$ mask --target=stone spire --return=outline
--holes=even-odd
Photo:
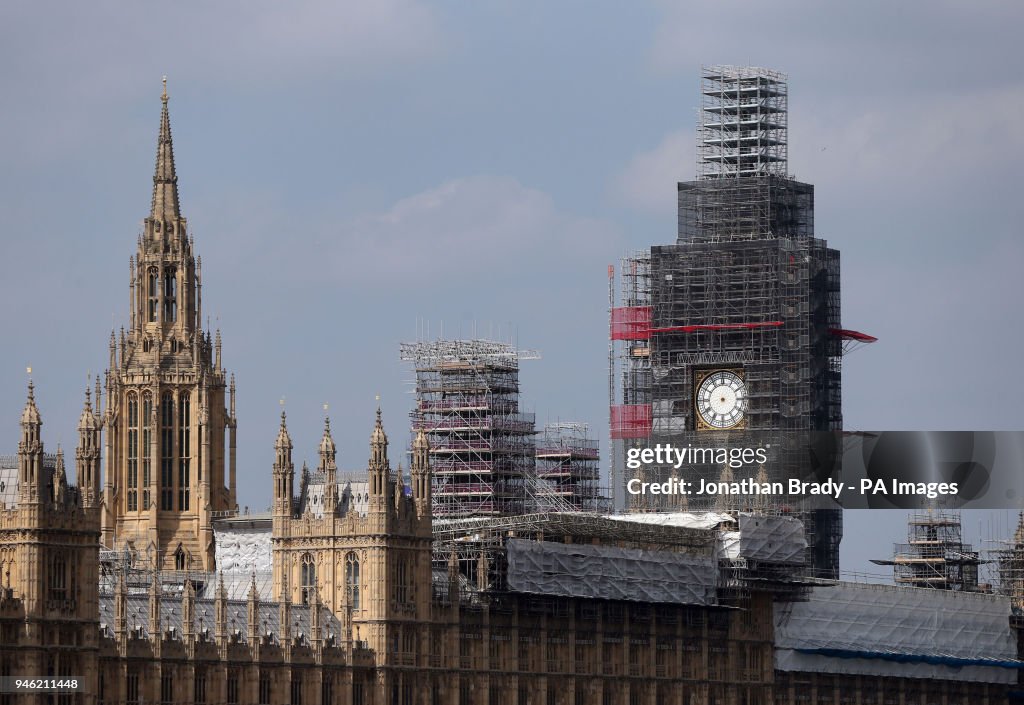
[[[53,477],[52,498],[52,502],[59,507],[63,507],[66,501],[68,488],[65,465],[64,454],[60,445],[58,443],[56,458],[56,463]]]
[[[325,515],[334,515],[337,509],[336,464],[336,445],[333,439],[330,428],[329,417],[325,417],[325,425],[319,451],[320,455],[320,464],[319,471],[323,473],[325,478],[324,511]]]
[[[371,434],[370,447],[371,452],[368,471],[370,502],[371,508],[382,509],[386,504],[391,487],[388,481],[390,473],[387,451],[388,440],[383,428],[381,410],[378,405],[375,426]]]
[[[22,431],[18,449],[19,461],[19,501],[26,503],[38,503],[42,500],[43,477],[43,448],[41,438],[41,418],[34,397],[34,385],[31,379],[28,384],[28,396],[20,421]]]
[[[429,518],[431,511],[431,477],[429,459],[429,442],[425,433],[421,428],[417,433],[413,443],[412,452],[411,472],[412,494],[417,515],[421,518]]]
[[[291,519],[293,511],[293,498],[294,466],[292,460],[292,442],[286,426],[286,415],[282,410],[280,429],[274,445],[275,453],[275,461],[273,467],[274,491],[274,517]]]
[[[158,140],[151,211],[150,217],[154,220],[165,222],[180,218],[180,213],[176,171],[174,161],[172,140],[168,108],[168,97],[166,89],[166,76],[163,81],[162,108]]]
[[[321,470],[327,470],[327,461],[334,461],[336,454],[336,446],[331,433],[329,417],[325,417],[325,421],[324,430],[320,446]]]
[[[257,652],[259,645],[260,638],[259,613],[259,596],[256,583],[255,571],[252,576],[251,582],[247,598],[247,631],[250,648]]]
[[[92,506],[99,502],[100,452],[100,423],[92,409],[90,389],[87,384],[85,392],[85,402],[78,426],[78,432],[79,440],[75,455],[76,461],[76,479],[81,495],[83,506]]]

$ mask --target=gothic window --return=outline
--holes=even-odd
[[[135,511],[139,508],[137,504],[138,472],[138,411],[138,399],[136,394],[132,393],[128,395],[127,410],[128,423],[127,440],[127,475],[126,479],[127,489],[126,495],[127,511]]]
[[[184,392],[179,399],[178,438],[178,455],[179,475],[178,479],[179,495],[179,508],[183,510],[189,510],[190,504],[190,396]]]
[[[169,511],[173,509],[174,479],[174,409],[172,393],[167,392],[162,395],[161,404],[161,509]]]
[[[408,562],[407,558],[403,556],[399,556],[396,561],[395,599],[399,606],[407,603],[409,594],[408,585]]]
[[[50,560],[49,583],[49,600],[62,601],[68,599],[67,580],[68,575],[66,558],[63,553],[57,552],[52,555]]]
[[[186,570],[187,566],[187,556],[180,544],[174,554],[175,566],[175,570],[180,571]]]
[[[164,671],[161,676],[161,704],[170,705],[174,702],[174,682],[173,673],[168,673],[166,665],[164,667]]]
[[[352,610],[356,610],[360,609],[360,571],[359,560],[357,556],[354,552],[350,552],[346,555],[345,576],[345,582],[348,600],[350,606]]]
[[[258,703],[261,705],[270,705],[271,699],[271,684],[269,674],[261,671],[259,679],[259,686]]]
[[[206,692],[206,674],[205,670],[197,668],[195,673],[194,686],[194,700],[197,705],[205,705],[207,697]]]
[[[157,319],[157,312],[159,296],[159,280],[158,271],[155,267],[148,270],[148,286],[147,290],[148,300],[148,307],[147,320],[154,323]]]
[[[163,306],[164,304],[163,318],[165,322],[172,322],[176,321],[177,309],[177,276],[175,267],[167,267],[164,271],[164,279]]]
[[[314,560],[311,554],[307,553],[302,556],[301,577],[301,588],[302,604],[310,604],[316,584],[316,569]]]
[[[238,671],[233,669],[228,673],[227,684],[227,701],[228,705],[237,705],[239,701],[239,678]]]
[[[143,396],[143,403],[141,423],[142,429],[142,463],[143,473],[142,484],[143,510],[148,510],[150,505],[151,465],[151,453],[152,431],[150,422],[152,418],[152,395],[147,391]]]

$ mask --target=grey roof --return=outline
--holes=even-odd
[[[364,479],[357,479],[339,476],[337,480],[339,491],[339,515],[343,516],[353,511],[360,515],[366,515],[368,507],[368,482]],[[326,481],[323,473],[316,472],[309,475],[309,480],[296,503],[298,515],[309,514],[318,518],[323,517],[324,496]]]
[[[0,508],[4,507],[11,508],[17,506],[19,481],[18,474],[18,455],[0,455]],[[43,457],[43,464],[44,470],[52,473],[56,467],[56,454],[46,453]]]
[[[13,467],[6,463],[7,457],[0,457],[0,506],[12,507],[16,506],[18,497],[18,470],[16,462]]]
[[[183,601],[180,595],[162,595],[160,599],[160,629],[166,635],[180,639],[183,632],[182,611]],[[129,631],[135,630],[143,638],[149,638],[149,595],[132,594],[127,597],[127,627]],[[248,600],[227,599],[227,632],[241,640],[249,639]],[[280,603],[260,601],[258,609],[258,629],[261,636],[268,636],[274,643],[279,643],[280,625]],[[195,602],[193,631],[198,635],[205,633],[212,639],[216,631],[215,612],[215,600],[210,598],[197,598]],[[291,638],[302,636],[308,641],[311,634],[311,605],[292,605],[291,610]],[[100,627],[105,635],[112,636],[115,631],[115,596],[111,594],[101,594],[99,599],[100,613]],[[327,607],[320,605],[322,637],[334,636],[338,640],[341,636],[341,623]]]

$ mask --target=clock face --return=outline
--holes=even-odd
[[[740,376],[734,372],[726,370],[718,370],[710,373],[700,381],[696,394],[695,401],[696,410],[702,423],[711,429],[728,429],[737,426],[743,419],[747,406],[747,396],[745,384]]]

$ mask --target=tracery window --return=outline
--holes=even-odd
[[[346,555],[345,562],[345,582],[348,600],[351,609],[356,610],[360,609],[360,569],[359,560],[355,552],[350,552]]]
[[[126,479],[127,489],[126,495],[127,511],[136,511],[138,507],[138,452],[139,448],[138,439],[138,399],[136,394],[130,392],[128,396],[127,409],[128,424],[127,437],[127,475]]]
[[[307,553],[302,556],[301,575],[301,590],[302,604],[310,604],[316,584],[316,566],[312,555]]]

